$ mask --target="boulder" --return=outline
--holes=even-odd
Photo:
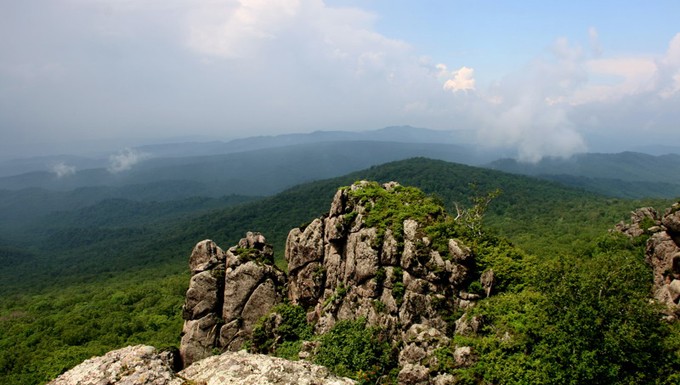
[[[397,380],[400,385],[427,385],[430,383],[429,378],[430,374],[429,369],[422,365],[414,364],[405,364],[399,372]]]
[[[180,377],[185,378],[197,384],[224,385],[295,385],[299,384],[314,385],[348,385],[355,384],[352,380],[331,375],[325,367],[311,364],[305,361],[289,361],[284,359],[263,355],[250,354],[244,351],[237,352],[227,352],[220,355],[207,358],[196,363],[178,373]]]
[[[223,385],[350,385],[355,383],[352,379],[338,377],[330,374],[327,368],[302,361],[291,361],[264,355],[250,354],[244,351],[223,353],[200,360],[176,374],[168,363],[169,357],[167,352],[159,352],[151,346],[138,345],[112,351],[102,356],[89,359],[51,381],[48,385],[103,385],[107,384],[130,385],[175,385],[198,384]]]
[[[182,385],[186,383],[174,373],[167,353],[158,352],[154,347],[141,345],[124,348],[106,353],[104,356],[91,358],[64,373],[47,385],[100,385],[107,384],[130,385]]]

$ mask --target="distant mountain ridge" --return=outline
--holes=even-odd
[[[545,158],[536,163],[525,163],[512,159],[502,159],[489,163],[486,167],[505,172],[532,176],[555,181],[565,184],[612,196],[633,198],[640,197],[673,197],[680,196],[680,154],[651,155],[635,152],[623,152],[614,154],[592,153],[577,154],[569,158]]]
[[[547,157],[536,163],[525,163],[512,159],[500,159],[490,163],[487,167],[498,170],[528,175],[557,175],[562,174],[588,177],[593,178],[608,178],[629,181],[648,181],[659,182],[680,181],[680,154],[651,155],[637,152],[622,152],[613,154],[599,153],[585,153],[577,154],[569,158],[559,158]]]
[[[137,164],[129,170],[113,173],[104,168],[82,170],[61,177],[49,172],[41,171],[0,178],[0,189],[13,190],[36,187],[51,190],[68,190],[91,186],[118,186],[176,181],[184,183],[194,183],[203,187],[195,195],[218,196],[229,194],[256,195],[270,195],[297,184],[341,175],[364,168],[392,161],[421,156],[467,164],[482,163],[490,159],[487,155],[466,147],[452,144],[366,141],[331,141],[308,143],[218,155],[186,157],[150,158]]]
[[[455,131],[445,131],[407,126],[391,126],[375,130],[359,131],[316,131],[309,133],[297,133],[268,136],[258,136],[236,139],[226,142],[217,141],[204,143],[192,142],[139,146],[135,149],[160,157],[215,155],[222,154],[313,143],[328,142],[370,141],[406,143],[470,144],[474,141],[473,132],[461,130]]]
[[[392,126],[375,130],[357,131],[316,131],[309,133],[298,133],[240,138],[228,141],[213,141],[203,142],[191,141],[133,146],[132,150],[152,158],[185,157],[220,155],[296,145],[326,142],[364,141],[410,143],[469,144],[474,142],[474,132],[469,130],[460,130],[444,131],[408,126]],[[11,160],[0,162],[0,177],[9,176],[38,171],[46,171],[51,172],[56,165],[62,164],[74,167],[78,170],[96,168],[105,168],[109,163],[108,154],[101,154],[97,156],[52,155]],[[488,161],[499,157],[498,152],[494,151],[496,155],[489,157]]]
[[[136,200],[173,200],[192,196],[215,197],[233,194],[256,196],[272,195],[297,184],[341,175],[375,165],[415,157],[424,157],[476,166],[485,165],[490,168],[507,172],[534,176],[610,196],[627,198],[680,196],[680,154],[652,155],[634,152],[577,154],[570,158],[546,158],[535,164],[522,163],[509,158],[498,159],[502,152],[482,149],[475,145],[472,131],[442,131],[406,126],[395,126],[376,130],[358,132],[342,131],[318,131],[310,133],[252,137],[225,142],[189,142],[141,146],[112,157],[111,162],[121,156],[123,166],[113,170],[108,159],[94,159],[64,155],[17,160],[0,164],[0,190],[20,190],[28,188],[39,188],[52,191],[70,191],[81,188],[121,188],[131,185],[150,187],[140,195],[115,192],[105,196]],[[8,169],[33,171],[2,177]]]

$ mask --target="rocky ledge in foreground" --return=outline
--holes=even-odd
[[[201,360],[175,374],[172,367],[173,355],[168,352],[159,352],[151,346],[138,345],[112,351],[102,356],[89,359],[60,376],[47,385],[103,385],[107,384],[134,385],[279,385],[307,384],[324,385],[346,385],[355,384],[352,380],[331,375],[326,368],[303,361],[292,361],[259,354],[250,354],[244,351],[228,352]]]

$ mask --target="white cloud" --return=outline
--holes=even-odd
[[[474,91],[475,89],[474,69],[464,66],[450,73],[448,73],[446,66],[442,64],[436,65],[440,72],[448,77],[443,86],[443,90],[449,90],[453,92],[464,91]]]
[[[479,142],[486,145],[516,148],[518,157],[524,161],[535,162],[546,156],[566,157],[586,149],[586,143],[569,117],[570,106],[565,102],[573,92],[586,82],[587,76],[582,65],[582,50],[564,39],[558,39],[552,47],[550,56],[537,58],[521,69],[506,76],[492,85],[488,90],[480,90],[476,108],[468,112],[474,114],[479,125],[478,136]]]
[[[188,21],[189,36],[188,43],[191,48],[205,54],[226,57],[243,57],[251,55],[267,40],[275,40],[281,32],[294,23],[296,16],[301,11],[301,2],[297,0],[243,0],[239,1],[215,1],[206,3],[191,12]]]
[[[569,98],[568,102],[574,105],[595,102],[604,102],[617,100],[628,95],[649,91],[653,86],[656,67],[652,58],[642,57],[613,57],[587,60],[583,64],[588,74],[589,82],[573,92]]]
[[[680,91],[680,32],[673,37],[669,45],[668,49],[665,55],[657,64],[657,79],[659,90],[659,95],[664,98],[669,98],[676,94]]]
[[[59,178],[75,174],[76,170],[76,166],[70,166],[63,162],[58,162],[60,163],[55,164],[51,167],[51,171]]]
[[[150,157],[150,154],[144,153],[130,148],[126,148],[119,152],[119,153],[109,156],[109,165],[107,169],[110,173],[117,173],[131,169],[135,165],[140,162]]]

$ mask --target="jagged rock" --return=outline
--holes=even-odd
[[[103,385],[108,384],[131,385],[181,385],[185,384],[184,380],[176,376],[163,354],[151,346],[137,345],[109,352],[102,356],[89,359],[80,364],[51,381],[48,385]]]
[[[192,274],[214,269],[224,265],[225,257],[224,253],[212,240],[205,240],[198,243],[193,250],[190,259],[189,263]]]
[[[614,229],[632,237],[640,236],[646,233],[651,235],[646,244],[646,262],[652,267],[654,287],[653,291],[655,300],[666,306],[668,315],[671,319],[680,317],[680,201],[665,211],[664,216],[659,216],[657,212],[650,208],[638,209],[632,213],[630,224],[620,223]],[[645,221],[648,225],[653,222],[653,226],[641,226]]]
[[[243,351],[237,352],[227,352],[217,356],[210,357],[195,363],[179,373],[180,376],[198,384],[223,385],[291,385],[303,384],[310,385],[346,385],[355,384],[352,380],[331,375],[325,367],[314,365],[304,361],[298,361],[294,362],[279,358],[263,355],[250,354]]]
[[[369,326],[379,326],[393,342],[403,347],[398,359],[402,365],[414,364],[400,375],[400,381],[427,381],[429,374],[418,366],[427,360],[436,348],[449,343],[445,335],[448,325],[441,310],[454,311],[459,304],[469,307],[481,297],[469,295],[463,304],[460,295],[474,263],[472,251],[459,240],[451,239],[446,241],[447,249],[442,256],[425,233],[425,229],[435,218],[420,222],[414,218],[405,218],[400,226],[374,225],[368,226],[365,221],[376,207],[378,198],[365,193],[365,189],[378,187],[363,180],[336,192],[328,215],[315,220],[306,227],[294,229],[288,235],[286,248],[289,276],[288,298],[291,303],[301,305],[308,310],[307,319],[314,322],[317,334],[326,332],[339,320],[365,318]],[[439,336],[427,343],[414,342],[413,328]],[[394,181],[381,186],[389,194],[398,194],[401,187]],[[489,295],[493,285],[493,271],[485,276],[484,287]]]
[[[464,367],[469,366],[474,363],[474,358],[472,352],[472,348],[468,346],[464,346],[462,347],[458,347],[454,350],[453,355],[454,361],[457,367]]]
[[[454,261],[459,262],[463,262],[467,261],[471,258],[472,254],[470,249],[466,246],[460,244],[458,240],[451,239],[448,243],[448,248],[451,255]]]
[[[615,226],[615,231],[618,231],[630,237],[637,237],[643,235],[646,230],[652,230],[644,225],[645,219],[649,223],[653,223],[655,226],[661,223],[658,212],[654,209],[650,207],[643,207],[631,212],[630,223],[628,224],[622,221]]]
[[[680,299],[680,280],[676,280],[671,281],[668,285],[669,292],[673,303],[677,303]]]
[[[676,204],[672,206],[664,216],[661,222],[668,230],[669,233],[680,234],[680,204],[676,203]]]
[[[480,281],[487,297],[489,297],[493,288],[493,286],[495,282],[495,278],[493,270],[490,269],[483,272],[480,278]]]
[[[217,348],[216,340],[219,334],[221,326],[218,318],[215,314],[211,313],[204,317],[194,320],[186,320],[183,327],[180,348],[180,355],[185,366],[196,361],[209,356],[213,354],[213,349]]]
[[[233,351],[241,349],[243,344],[251,338],[254,325],[263,316],[267,314],[271,308],[282,300],[286,279],[285,274],[273,265],[273,250],[261,234],[249,232],[237,244],[224,252],[214,242],[207,240],[197,243],[188,262],[193,273],[183,308],[183,316],[185,320],[180,347],[180,354],[185,366],[218,352],[229,350]]]
[[[438,375],[432,379],[432,384],[435,385],[454,385],[458,383],[458,381],[455,376],[454,376],[450,374],[441,374],[439,375]]]
[[[198,361],[178,373],[174,372],[168,362],[165,351],[160,353],[150,346],[138,345],[112,351],[103,356],[89,359],[58,377],[47,385],[105,385],[109,384],[130,385],[185,385],[189,384],[232,385],[295,385],[299,384],[316,385],[346,385],[355,384],[352,380],[331,375],[326,368],[303,361],[295,362],[269,356],[250,354],[244,351],[225,353]]]
[[[287,248],[285,251],[286,258],[288,262],[288,271],[295,271],[314,261],[317,261],[322,258],[324,251],[324,245],[323,241],[324,233],[323,221],[317,218],[308,225],[304,229],[296,228],[290,231],[286,244]]]
[[[400,371],[397,378],[399,385],[429,385],[429,376],[430,374],[429,369],[424,366],[416,364],[406,364]]]
[[[218,294],[220,287],[224,285],[218,279],[212,271],[203,271],[191,277],[189,288],[186,294],[185,301],[183,308],[183,318],[188,320],[199,319],[207,315],[217,307],[218,299]]]
[[[421,365],[428,361],[436,349],[449,343],[444,311],[470,308],[480,296],[463,292],[462,285],[469,282],[469,275],[474,262],[471,250],[458,240],[446,240],[445,250],[435,249],[424,230],[440,214],[432,213],[425,217],[400,219],[400,223],[391,222],[366,224],[383,193],[372,196],[366,192],[380,187],[370,182],[362,181],[337,192],[334,197],[328,215],[314,220],[309,225],[291,230],[288,236],[285,251],[289,274],[288,278],[274,266],[272,249],[260,233],[249,233],[234,246],[224,251],[209,239],[198,243],[193,251],[189,263],[192,275],[183,310],[184,323],[180,352],[185,367],[192,363],[220,352],[238,350],[251,339],[254,325],[287,295],[291,303],[300,305],[307,310],[307,320],[314,323],[317,333],[327,332],[338,320],[366,319],[368,326],[379,326],[396,345],[403,347],[398,358],[403,368],[399,379],[408,383],[428,382],[429,372]],[[489,296],[494,282],[493,271],[486,271],[480,281]],[[456,323],[461,333],[474,332],[478,327],[476,320]],[[390,182],[381,187],[389,194],[400,194],[402,190],[398,183]],[[302,355],[309,356],[312,352],[303,350]]]
[[[436,328],[423,324],[413,324],[407,331],[403,333],[402,339],[405,345],[400,352],[398,357],[399,365],[404,366],[408,364],[423,364],[427,362],[437,348],[448,345],[450,340],[443,332]]]
[[[468,335],[476,334],[479,330],[481,326],[481,320],[476,316],[469,317],[469,316],[465,314],[455,322],[456,330],[455,328],[455,333],[461,335],[467,336]]]

